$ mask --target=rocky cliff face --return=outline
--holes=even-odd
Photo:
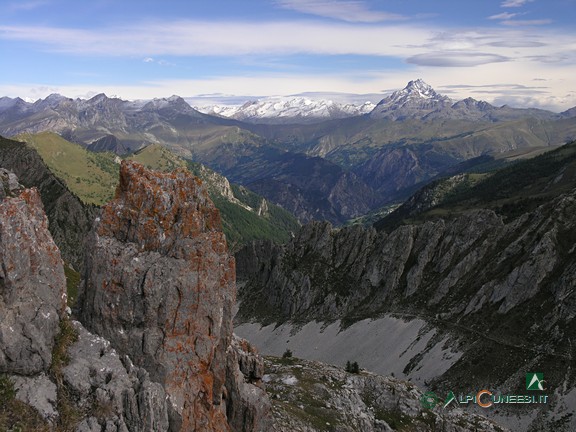
[[[264,304],[275,311],[279,319],[309,319],[318,315],[329,320],[344,316],[376,314],[379,310],[412,310],[416,307],[438,312],[446,316],[468,316],[489,305],[502,314],[530,300],[540,292],[565,291],[573,280],[574,250],[572,242],[576,226],[569,216],[576,208],[576,190],[506,224],[492,210],[474,210],[450,220],[440,219],[419,225],[401,226],[389,234],[359,227],[334,230],[328,223],[313,223],[303,227],[292,242],[281,248],[272,248],[270,258],[261,255],[261,251],[269,250],[269,246],[255,245],[238,254],[238,262],[258,264],[241,298],[251,298],[257,290],[265,290],[267,295],[258,297],[262,301],[253,307],[254,312]],[[240,268],[238,273],[243,276],[250,269]],[[240,311],[246,314],[251,306],[245,305]]]
[[[59,329],[58,325],[66,304],[65,280],[60,253],[48,230],[48,222],[44,212],[39,193],[36,189],[24,189],[18,182],[14,174],[0,168],[0,363],[0,373],[15,373],[23,375],[37,374],[48,368],[51,362],[54,339]]]
[[[78,322],[71,323],[65,311],[66,299],[66,282],[60,253],[48,230],[48,223],[37,189],[23,189],[13,173],[0,168],[0,317],[0,373],[2,377],[2,405],[0,409],[0,430],[75,430],[85,432],[108,431],[167,431],[168,421],[164,390],[159,384],[151,382],[146,371],[133,366],[128,356],[120,358],[109,342],[90,333]],[[18,406],[17,400],[26,404]],[[18,411],[9,411],[16,406]]]
[[[236,390],[225,390],[227,370],[227,354],[232,338],[232,308],[235,298],[235,260],[228,254],[218,211],[211,202],[201,182],[184,169],[168,174],[151,173],[134,162],[124,162],[121,167],[120,182],[115,200],[106,205],[89,240],[90,248],[86,264],[85,285],[80,309],[82,321],[93,331],[111,341],[113,346],[149,372],[153,381],[161,382],[169,398],[170,430],[222,431],[230,429],[225,410],[239,409],[228,396]],[[260,426],[256,417],[254,427]]]

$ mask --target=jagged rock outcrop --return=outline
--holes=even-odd
[[[114,348],[148,371],[152,380],[162,384],[169,401],[170,430],[203,431],[225,431],[231,429],[226,414],[228,408],[236,419],[240,415],[249,417],[234,398],[245,391],[241,382],[251,380],[238,374],[237,362],[227,359],[232,337],[232,309],[235,298],[235,260],[228,254],[218,211],[210,200],[201,181],[183,169],[169,174],[151,173],[135,162],[122,162],[117,197],[104,207],[101,219],[97,221],[89,240],[89,250],[86,262],[85,283],[80,300],[80,318],[92,331],[109,340]],[[232,421],[234,430],[257,430],[259,419],[254,419],[254,423],[241,426]],[[225,391],[226,379],[240,384]],[[251,412],[263,413],[256,408]]]
[[[253,346],[247,341],[234,335],[227,352],[227,363],[226,388],[228,393],[227,402],[227,417],[232,431],[260,431],[264,432],[270,430],[272,422],[269,415],[271,408],[269,398],[265,391],[262,379],[264,375],[264,364],[262,359],[258,354]]]
[[[234,259],[228,255],[217,211],[207,197],[199,180],[183,170],[170,175],[154,175],[135,163],[126,163],[117,200],[107,207],[94,233],[86,273],[107,291],[96,293],[86,290],[82,315],[100,334],[91,333],[79,322],[70,320],[65,314],[66,284],[60,253],[47,228],[47,221],[37,189],[23,189],[13,173],[0,169],[0,373],[8,376],[2,383],[3,398],[13,393],[17,399],[36,410],[47,429],[73,429],[79,432],[152,432],[173,430],[200,431],[265,431],[270,407],[261,383],[263,372],[262,360],[246,341],[232,340],[231,310],[235,295]],[[29,426],[27,420],[10,414],[9,423],[1,425],[20,430]],[[132,259],[133,267],[122,267],[125,259]],[[140,285],[130,285],[133,277],[139,277]],[[98,303],[108,294],[107,304]],[[108,334],[111,342],[101,335]]]
[[[436,309],[445,316],[463,316],[479,311],[482,306],[494,305],[502,314],[531,299],[539,292],[553,290],[566,291],[567,281],[573,281],[576,276],[572,270],[575,258],[572,241],[576,224],[570,216],[576,209],[576,190],[506,224],[492,210],[473,210],[449,220],[440,219],[419,225],[402,226],[389,233],[356,227],[334,230],[328,223],[312,223],[302,228],[293,241],[281,248],[258,245],[246,248],[238,254],[238,263],[252,263],[253,267],[239,269],[239,275],[251,274],[242,295],[243,302],[239,316],[259,315],[257,311],[273,310],[279,320],[309,320],[318,317],[332,321],[343,316],[369,316],[379,311],[421,308],[431,311]],[[271,254],[267,258],[261,252]]]
[[[60,318],[64,313],[66,303],[65,278],[60,253],[48,230],[48,221],[45,215],[39,193],[36,189],[25,189],[19,185],[14,174],[0,168],[0,361],[0,373],[31,375],[39,373],[47,369],[50,364],[55,337],[58,332]]]
[[[89,332],[78,322],[72,322],[73,326],[78,336],[76,341],[68,350],[69,361],[62,371],[63,382],[72,396],[76,408],[88,414],[78,423],[77,432],[88,432],[106,430],[114,431],[155,432],[168,430],[168,406],[164,389],[160,384],[152,381],[147,371],[133,365],[129,356],[120,356],[111,346],[110,342]]]
[[[77,270],[82,269],[84,256],[83,247],[85,237],[91,228],[94,219],[98,213],[97,208],[90,206],[84,206],[80,200],[68,190],[64,183],[52,174],[34,149],[25,144],[0,137],[0,166],[14,172],[24,187],[37,187],[49,222],[48,227],[55,242],[58,246],[63,259],[70,264]]]

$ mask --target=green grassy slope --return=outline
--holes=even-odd
[[[165,172],[171,171],[180,167],[185,169],[187,165],[185,161],[172,153],[168,150],[159,144],[152,144],[145,147],[126,157],[126,159],[133,160],[143,165],[149,169]]]
[[[65,182],[68,188],[84,202],[90,204],[102,205],[113,197],[118,179],[119,165],[115,160],[115,155],[108,153],[93,153],[76,144],[70,142],[55,133],[47,132],[36,134],[25,134],[19,135],[14,139],[26,142],[38,152],[46,164],[54,174]]]

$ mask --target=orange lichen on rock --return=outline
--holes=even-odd
[[[92,330],[110,340],[115,348],[149,371],[152,378],[163,385],[169,398],[171,429],[191,431],[230,431],[222,398],[226,376],[226,353],[232,337],[232,307],[235,300],[235,273],[234,258],[228,253],[219,213],[201,182],[185,169],[166,174],[149,171],[137,163],[124,161],[121,166],[116,198],[105,206],[90,238],[85,285],[81,299],[82,320]]]
[[[116,199],[103,208],[102,220],[97,230],[100,236],[112,236],[119,240],[138,244],[142,250],[156,251],[174,256],[179,252],[183,252],[181,248],[176,252],[173,248],[179,249],[178,240],[187,238],[191,239],[206,233],[211,233],[211,240],[217,244],[223,244],[224,240],[219,212],[212,203],[202,183],[187,170],[179,169],[171,173],[160,173],[149,171],[137,163],[123,161],[120,171],[120,180],[116,193]]]

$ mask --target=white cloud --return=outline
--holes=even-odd
[[[363,1],[325,0],[278,0],[277,3],[282,8],[296,11],[307,14],[336,19],[351,22],[376,22],[406,19],[402,15],[370,10]]]
[[[506,0],[501,3],[501,7],[505,8],[520,7],[521,7],[530,2],[532,2],[535,0]]]
[[[80,56],[135,57],[151,63],[161,56],[232,56],[238,58],[250,55],[281,59],[283,55],[301,54],[322,55],[343,55],[348,54],[397,57],[401,59],[447,51],[466,51],[469,56],[488,56],[513,59],[527,54],[511,48],[531,50],[530,55],[551,55],[564,52],[573,52],[575,48],[574,36],[567,32],[563,34],[545,30],[538,30],[479,28],[467,30],[441,30],[436,28],[406,24],[357,25],[346,23],[324,23],[315,21],[249,22],[221,22],[179,21],[134,25],[130,27],[88,30],[48,27],[16,26],[0,26],[0,39],[33,42],[46,51],[74,54]],[[546,24],[548,20],[520,21],[506,20],[507,27]]]
[[[510,61],[510,59],[506,57],[494,54],[477,52],[459,51],[444,51],[442,52],[430,52],[413,56],[407,59],[408,63],[424,66],[443,67],[471,67],[485,64]]]
[[[147,57],[142,60],[146,63],[153,63],[155,60],[151,57]]]
[[[508,20],[516,16],[521,15],[517,13],[512,13],[504,12],[506,13],[502,13],[488,17],[488,19],[493,20]]]
[[[85,55],[154,57],[159,55],[176,56],[204,55],[211,56],[243,56],[251,54],[281,55],[286,54],[326,54],[401,55],[404,50],[391,41],[401,41],[407,44],[421,43],[430,37],[430,30],[408,25],[380,25],[360,26],[342,23],[325,23],[314,21],[292,21],[252,23],[246,22],[215,22],[181,21],[166,23],[153,23],[128,27],[93,30],[24,26],[0,26],[0,39],[17,40],[34,42],[52,51]]]

